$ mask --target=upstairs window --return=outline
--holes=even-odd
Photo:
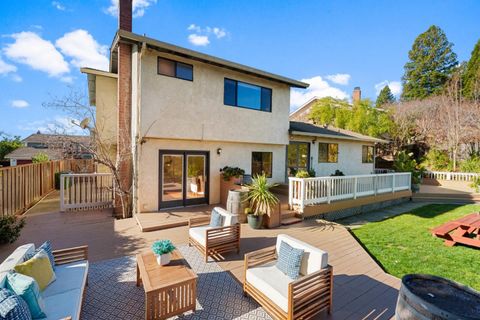
[[[158,57],[158,62],[157,73],[163,75],[173,77],[185,80],[193,81],[193,65],[183,63],[160,57]]]
[[[338,144],[328,143],[319,143],[318,156],[318,162],[321,163],[337,163],[338,161]]]
[[[362,146],[362,163],[373,163],[374,161],[374,147],[372,146],[364,146],[366,145]]]
[[[271,112],[272,94],[272,90],[268,88],[226,78],[224,80],[224,104],[227,105],[268,112]]]

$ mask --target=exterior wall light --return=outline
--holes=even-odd
[[[222,151],[222,148],[217,148],[217,155],[221,155]]]

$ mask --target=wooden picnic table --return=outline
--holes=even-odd
[[[437,237],[445,239],[445,246],[453,246],[458,243],[478,248],[480,248],[480,213],[472,213],[459,219],[450,221],[437,227],[432,230],[432,234]]]

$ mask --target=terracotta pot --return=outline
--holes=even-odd
[[[220,176],[220,203],[225,207],[227,203],[228,195],[229,191],[232,190],[236,190],[241,189],[240,183],[242,180],[241,176],[240,178],[231,177],[229,180],[225,181],[223,177],[223,173]]]

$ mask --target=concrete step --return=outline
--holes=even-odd
[[[290,217],[292,218],[283,219],[281,220],[281,224],[284,225],[291,225],[297,223],[299,223],[303,221],[303,219],[295,217]]]
[[[298,213],[292,210],[282,210],[281,215],[281,220],[287,219],[289,218],[296,217],[297,214]]]

